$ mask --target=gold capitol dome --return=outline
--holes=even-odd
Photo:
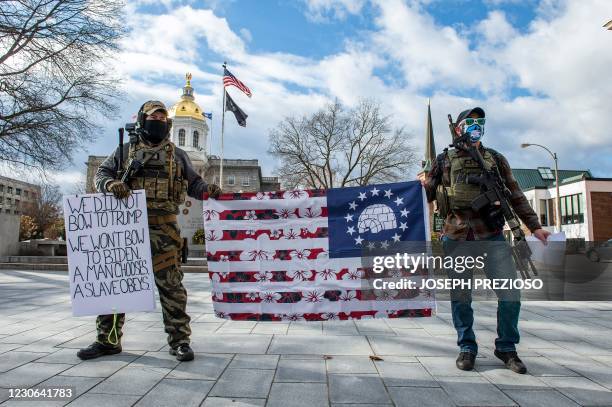
[[[185,76],[186,80],[186,84],[183,89],[183,94],[180,100],[169,109],[169,117],[190,117],[199,120],[204,120],[203,111],[199,105],[194,101],[193,90],[191,84],[192,74],[188,72]]]

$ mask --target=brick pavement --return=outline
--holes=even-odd
[[[192,346],[197,353],[195,362],[179,363],[168,354],[160,313],[129,313],[125,328],[122,354],[84,362],[75,357],[76,350],[94,340],[94,319],[90,317],[71,317],[66,272],[35,272],[3,270],[0,275],[0,401],[5,405],[55,405],[8,400],[8,388],[68,384],[74,386],[78,397],[69,405],[98,406],[130,405],[155,406],[342,406],[543,406],[612,405],[612,302],[533,302],[524,304],[520,324],[522,335],[519,353],[528,366],[529,374],[521,376],[506,370],[491,352],[495,333],[495,302],[475,302],[477,335],[481,349],[474,372],[462,372],[453,367],[457,351],[448,303],[442,301],[434,318],[300,323],[239,322],[216,319],[212,309],[209,279],[203,274],[187,274],[184,282],[190,295],[188,310],[193,319]],[[372,361],[370,355],[377,355],[382,360]]]

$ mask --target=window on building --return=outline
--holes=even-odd
[[[29,191],[25,190],[24,192],[24,196],[25,198],[29,198]]]
[[[7,197],[6,201],[8,205],[12,204],[12,199],[9,197]]]
[[[16,188],[16,195],[19,195],[20,197],[22,190],[20,188]]]
[[[2,204],[4,199],[1,195],[0,198],[0,204]]]
[[[20,200],[16,199],[15,200],[15,205],[18,206],[19,206],[20,202]]]
[[[554,176],[550,168],[546,167],[538,167],[538,170],[543,180],[554,180],[555,177]]]
[[[184,146],[185,144],[185,130],[183,129],[179,129],[178,136],[178,140],[179,146]]]
[[[547,200],[543,199],[539,199],[539,209],[538,211],[540,215],[540,222],[542,226],[549,226],[548,220],[549,221],[548,211]]]
[[[20,213],[20,211],[18,210],[14,210],[14,214],[17,215],[21,214]]]
[[[228,175],[227,182],[228,180],[228,185],[235,185],[235,177],[234,175],[230,175],[229,177]]]
[[[33,199],[36,199],[37,197],[37,193],[33,191],[31,195],[32,200]]]
[[[8,214],[10,214],[11,210],[10,212],[10,209],[5,209],[5,213]]]
[[[549,226],[556,225],[556,217],[559,214],[555,215],[556,211],[556,197],[555,199],[551,199],[547,200],[548,208]]]
[[[582,196],[582,194],[576,194],[572,195],[561,197],[561,220],[562,224],[569,224],[584,223],[584,206]]]
[[[199,147],[199,133],[198,131],[194,131],[193,134],[193,147]]]
[[[0,192],[4,192],[4,185],[0,184]]]
[[[12,194],[13,192],[13,187],[9,186],[7,188],[7,193]]]

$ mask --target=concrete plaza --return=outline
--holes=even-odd
[[[77,396],[70,405],[95,406],[283,406],[515,406],[561,407],[584,405],[612,406],[612,302],[524,302],[521,317],[522,340],[518,352],[530,370],[526,376],[509,372],[493,355],[492,347],[495,336],[496,303],[476,302],[476,331],[480,346],[476,371],[460,372],[454,365],[457,351],[448,302],[439,303],[437,316],[430,318],[298,323],[238,322],[217,319],[213,313],[209,280],[206,274],[186,274],[185,283],[190,296],[188,310],[192,317],[192,345],[197,354],[194,362],[179,363],[168,354],[160,312],[130,314],[124,328],[123,354],[82,362],[75,355],[77,349],[94,341],[94,317],[71,317],[67,272],[39,272],[2,270],[0,276],[0,401],[5,405],[62,405],[66,403],[9,401],[9,388],[39,386],[74,386]]]

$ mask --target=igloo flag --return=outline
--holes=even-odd
[[[239,320],[341,320],[386,317],[431,316],[434,300],[427,292],[402,295],[398,290],[372,290],[365,279],[368,273],[361,258],[380,249],[387,249],[406,241],[425,241],[428,237],[428,213],[423,191],[419,182],[389,184],[322,190],[306,190],[254,193],[223,194],[216,200],[210,199],[205,201],[203,210],[209,273],[212,281],[213,303],[217,317]]]

